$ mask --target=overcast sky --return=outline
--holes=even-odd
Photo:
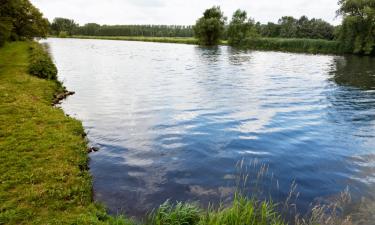
[[[192,25],[205,9],[215,5],[220,5],[226,16],[230,18],[233,12],[238,8],[246,10],[251,17],[258,21],[265,23],[269,21],[276,22],[281,16],[288,15],[298,17],[305,15],[312,17],[321,18],[333,24],[340,24],[340,18],[335,18],[338,7],[337,0],[31,0],[31,2],[41,10],[47,18],[51,20],[56,17],[64,17],[73,19],[82,25],[89,22],[95,22],[101,24],[169,24]]]

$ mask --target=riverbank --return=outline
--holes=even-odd
[[[93,203],[91,179],[88,170],[87,143],[83,138],[85,134],[81,122],[66,116],[62,110],[51,106],[57,91],[62,89],[60,84],[56,81],[37,78],[28,74],[28,69],[30,53],[30,42],[17,42],[8,44],[0,49],[0,203],[0,224],[125,224],[125,222],[108,216],[102,208]]]
[[[259,38],[253,39],[244,40],[240,46],[236,46],[236,48],[247,50],[275,51],[286,52],[300,53],[317,54],[335,54],[339,55],[345,53],[341,50],[339,42],[335,41],[316,39],[309,39],[275,38]],[[199,45],[198,40],[194,38],[162,37],[137,37],[115,36],[90,36],[74,35],[69,38],[84,39],[114,40],[133,41],[150,42],[171,43],[184,44],[188,44]],[[225,40],[221,40],[220,45],[228,45],[228,42]]]
[[[90,36],[74,35],[69,37],[69,38],[82,39],[89,39],[110,40],[114,40],[131,41],[152,42],[166,43],[187,44],[191,44],[196,45],[198,44],[198,40],[194,38],[189,38],[169,37],[143,37],[135,36],[137,37],[127,36]]]

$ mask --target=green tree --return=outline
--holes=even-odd
[[[279,20],[278,22],[280,26],[280,37],[287,38],[293,38],[297,36],[297,29],[298,31],[297,24],[297,20],[294,18],[290,16],[285,16],[280,19]]]
[[[338,14],[343,16],[343,23],[340,29],[341,31],[339,38],[343,49],[348,52],[358,53],[356,54],[375,55],[375,1],[373,0],[339,0],[340,8],[338,11]]]
[[[11,18],[3,17],[5,18],[0,18],[0,47],[3,46],[6,41],[10,38],[11,32],[13,27]]]
[[[11,27],[12,25],[10,36],[11,39],[16,40],[25,38],[27,39],[31,39],[35,37],[45,37],[48,33],[48,26],[49,24],[47,19],[43,18],[43,14],[27,0],[0,0],[0,18],[8,18],[5,20],[11,21]],[[9,29],[9,23],[5,26]],[[4,22],[2,22],[2,26],[5,27]]]
[[[243,10],[238,9],[233,15],[232,19],[228,27],[228,43],[231,45],[241,45],[246,38],[254,38],[258,37],[258,33],[256,29],[254,20],[251,20],[253,19],[247,17],[247,15],[246,11],[241,11]]]
[[[215,6],[209,9],[208,9],[204,12],[203,17],[199,18],[196,23],[196,24],[193,29],[194,29],[194,33],[196,37],[202,45],[217,45],[224,32],[224,27],[226,22],[226,18],[221,10],[219,6]]]
[[[280,25],[270,22],[264,25],[261,25],[261,35],[267,37],[279,37],[280,35]]]
[[[74,20],[65,18],[55,18],[52,23],[51,25],[51,29],[53,34],[58,35],[62,32],[65,32],[69,34],[67,35],[72,35],[78,27],[79,26]]]

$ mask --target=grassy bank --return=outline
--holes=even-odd
[[[251,50],[274,51],[317,54],[343,54],[343,51],[341,50],[339,42],[326,40],[314,39],[299,39],[277,38],[260,38],[256,39],[252,39],[244,40],[243,42],[238,48]],[[77,35],[70,38],[85,39],[91,39],[114,40],[139,41],[148,42],[174,43],[185,44],[198,44],[197,39],[193,38],[183,38],[173,37],[169,38],[161,37],[136,37],[114,36],[81,36]],[[222,45],[226,45],[228,44],[226,40],[222,40],[220,44]]]
[[[150,42],[169,43],[188,44],[198,44],[198,43],[197,39],[193,38],[189,38],[169,37],[141,37],[121,36],[85,36],[76,35],[69,37],[71,38],[84,39],[92,39],[113,40],[133,41]]]
[[[8,44],[0,50],[0,203],[0,224],[122,224],[121,220],[108,217],[103,210],[92,202],[91,179],[87,169],[88,160],[86,150],[86,143],[83,138],[84,132],[81,122],[65,116],[63,111],[51,106],[53,95],[62,88],[56,81],[37,78],[28,74],[30,51],[30,43],[24,42]]]

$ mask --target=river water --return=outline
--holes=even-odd
[[[66,113],[82,121],[92,146],[100,147],[100,151],[90,154],[90,169],[94,182],[94,198],[109,207],[111,214],[123,213],[134,216],[141,216],[168,199],[175,201],[199,201],[203,206],[210,202],[226,202],[238,186],[239,174],[250,173],[244,192],[261,196],[270,196],[276,201],[282,201],[287,197],[294,181],[299,196],[295,202],[302,211],[311,203],[321,199],[330,199],[348,187],[354,200],[363,197],[370,199],[375,195],[375,59],[365,57],[294,54],[274,52],[242,51],[225,46],[214,48],[204,48],[192,45],[96,40],[47,39],[49,46],[59,71],[59,78],[68,89],[77,92],[61,104]],[[258,175],[261,170],[264,175],[259,179]],[[256,182],[258,189],[252,188]],[[238,166],[241,159],[243,166]]]

